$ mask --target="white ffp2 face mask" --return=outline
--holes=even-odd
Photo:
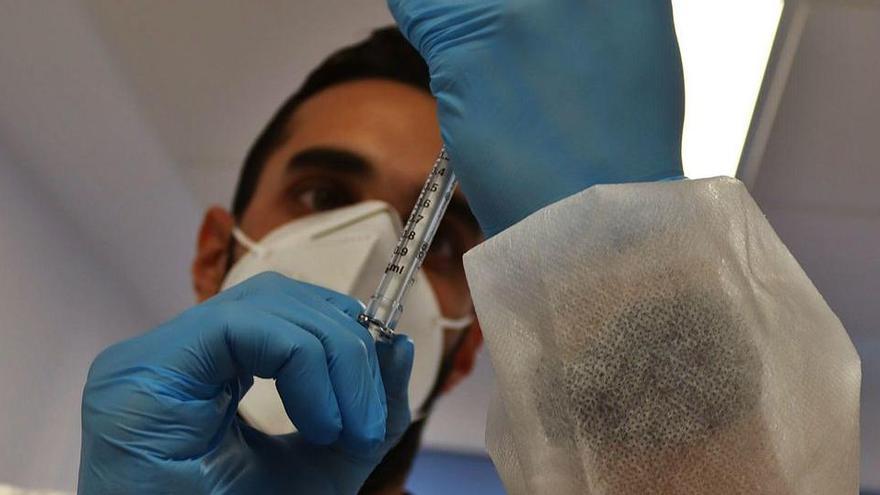
[[[379,283],[389,255],[395,247],[401,227],[397,214],[388,204],[377,201],[370,201],[343,208],[308,216],[288,223],[269,233],[259,242],[254,242],[237,229],[233,232],[236,240],[249,250],[231,268],[223,283],[224,290],[262,272],[274,271],[294,279],[328,288],[367,302]],[[414,420],[435,384],[443,355],[443,328],[464,329],[473,319],[449,320],[442,317],[436,296],[424,274],[419,273],[407,296],[404,312],[398,325],[399,329],[413,340],[415,347],[415,358],[409,386],[410,406]],[[254,384],[240,403],[238,411],[249,424],[266,433],[277,435],[297,431],[285,412],[273,380],[256,378]]]

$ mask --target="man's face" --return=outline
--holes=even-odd
[[[296,110],[287,126],[287,138],[268,159],[257,183],[252,199],[237,225],[251,238],[258,241],[274,229],[291,221],[314,213],[369,200],[381,200],[393,206],[405,219],[413,205],[442,145],[434,100],[428,93],[410,86],[386,80],[363,80],[333,86],[309,98]],[[462,254],[480,241],[481,234],[461,195],[456,193],[423,267],[437,296],[444,316],[455,318],[470,315],[473,311],[461,260]],[[238,245],[234,255],[236,259],[244,253]]]

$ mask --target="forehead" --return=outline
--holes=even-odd
[[[333,86],[318,93],[304,102],[291,118],[288,130],[289,139],[284,147],[293,153],[306,148],[318,146],[336,147],[357,152],[382,171],[391,173],[395,178],[406,182],[423,181],[441,146],[441,140],[435,101],[426,91],[408,85],[387,80],[360,80]]]

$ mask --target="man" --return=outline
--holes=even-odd
[[[487,445],[509,492],[516,494],[853,493],[858,486],[858,359],[845,332],[739,183],[731,179],[683,182],[680,150],[683,109],[682,73],[670,2],[653,0],[580,1],[510,0],[393,0],[388,3],[404,34],[428,63],[443,138],[463,190],[487,239],[464,256],[467,279],[499,380],[490,418]],[[404,338],[375,343],[356,320],[362,306],[342,294],[269,273],[245,280],[137,339],[110,348],[95,360],[84,392],[81,492],[292,493],[355,493],[409,425],[406,388],[414,347]],[[297,433],[270,437],[235,418],[236,409],[253,376],[272,379]],[[225,266],[232,218],[215,210],[205,224],[196,274],[200,295],[215,294]],[[296,112],[330,122],[382,94],[374,81],[360,81],[319,92]],[[255,201],[243,208],[235,238],[250,251],[235,263],[269,257],[284,236],[267,234],[265,244],[252,241],[270,229],[247,210],[275,215]],[[253,191],[270,205],[285,204],[280,186],[302,163],[272,167],[270,161]],[[331,139],[294,115],[287,157],[306,146],[339,146],[341,136]],[[323,151],[309,160],[363,170],[362,160]],[[400,134],[422,134],[412,121],[375,120]],[[305,212],[316,207],[317,190],[290,190]],[[397,91],[394,96],[414,111],[419,103]],[[385,161],[368,147],[356,148],[373,161]],[[385,178],[377,190],[391,189],[397,181]],[[327,102],[333,94],[348,101],[341,106]],[[432,154],[439,141],[412,159]]]
[[[311,74],[300,89],[279,109],[252,147],[245,160],[230,212],[218,206],[207,210],[198,238],[197,254],[193,264],[193,284],[199,303],[219,293],[228,270],[246,251],[232,236],[233,226],[237,226],[251,239],[258,240],[291,220],[373,199],[386,202],[401,215],[408,215],[441,147],[435,102],[430,94],[428,69],[423,60],[394,26],[375,31],[367,40],[333,54]],[[423,266],[445,316],[458,320],[474,313],[460,257],[479,242],[482,235],[460,192],[456,193]],[[461,332],[446,330],[442,369],[431,397],[422,404],[429,410],[437,394],[453,389],[471,370],[482,339],[476,320]],[[414,423],[366,483],[362,493],[391,494],[401,493],[412,462],[417,452],[426,417]]]
[[[395,27],[377,30],[367,40],[333,54],[309,76],[301,88],[287,100],[264,129],[246,157],[230,212],[218,206],[207,210],[198,236],[197,251],[192,267],[193,287],[200,304],[219,293],[230,270],[247,250],[232,237],[234,228],[256,242],[285,224],[315,214],[371,200],[383,201],[405,216],[410,211],[441,146],[435,102],[430,93],[427,65]],[[456,320],[473,314],[461,260],[463,253],[481,241],[480,231],[460,192],[456,194],[423,266],[443,314]],[[477,322],[460,331],[444,331],[444,351],[429,397],[419,405],[427,416],[436,396],[455,387],[471,370],[482,339]],[[414,422],[365,483],[361,493],[378,494],[402,494],[408,471],[418,450],[426,416]]]

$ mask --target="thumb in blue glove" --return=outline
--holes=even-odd
[[[493,235],[544,206],[596,184],[647,181],[682,177],[681,146],[684,105],[682,69],[670,0],[388,0],[388,4],[404,35],[424,57],[431,71],[433,93],[437,96],[442,135],[465,194],[486,235]]]
[[[367,331],[355,321],[363,306],[353,298],[267,272],[241,283],[143,336],[112,346],[100,354],[91,367],[83,397],[83,432],[79,486],[79,493],[294,493],[327,494],[356,493],[376,465],[406,430],[410,422],[407,389],[413,356],[413,345],[402,335],[389,344],[375,344]],[[268,436],[242,423],[236,415],[237,403],[253,382],[253,376],[274,378],[286,411],[300,432],[283,436]]]

